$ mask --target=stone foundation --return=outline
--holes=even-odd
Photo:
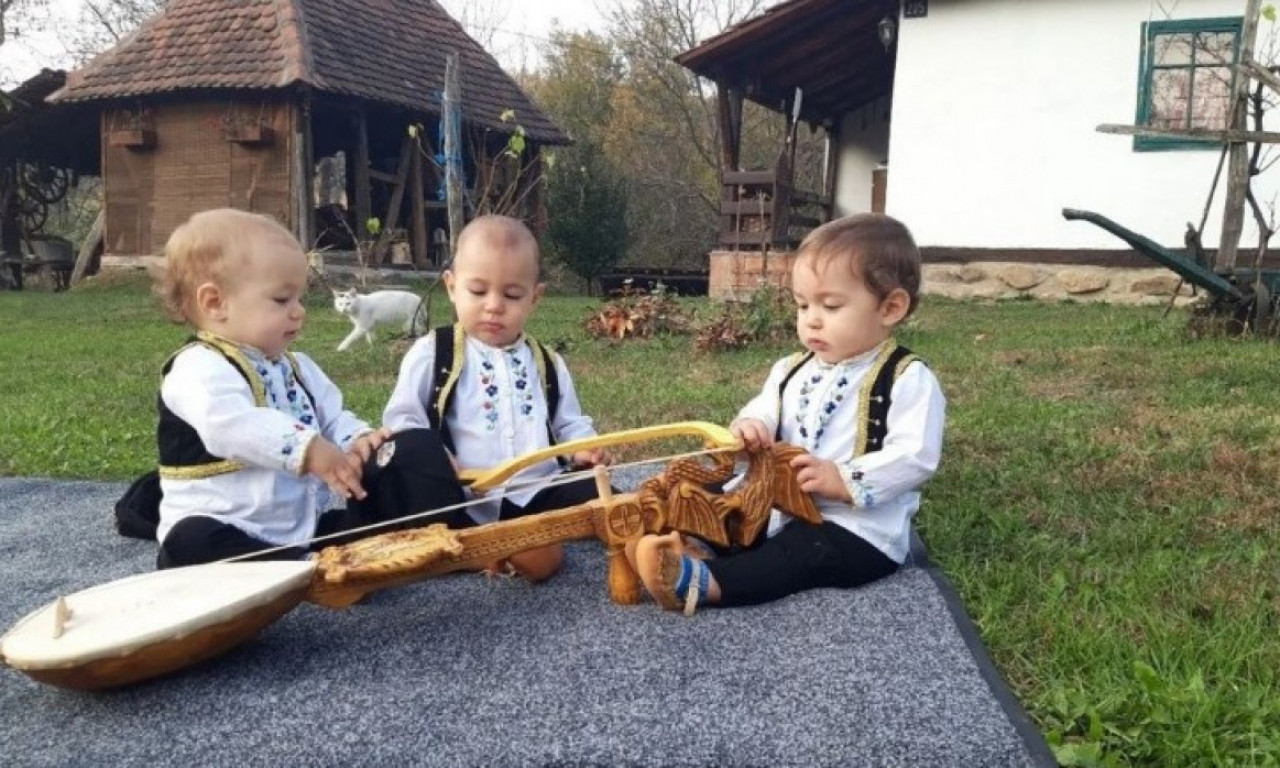
[[[1184,304],[1193,300],[1191,288],[1169,270],[1158,266],[1142,268],[990,261],[963,263],[932,263],[924,265],[922,293],[965,299],[1009,299],[1027,296],[1047,300],[1098,301],[1121,304],[1167,304],[1176,292],[1175,304]],[[714,299],[727,300],[744,299],[763,283],[787,287],[794,255],[788,252],[774,253],[714,251],[710,254],[709,296]]]
[[[957,298],[1008,299],[1026,296],[1048,300],[1098,301],[1121,304],[1167,304],[1172,297],[1175,304],[1184,304],[1193,300],[1190,284],[1180,283],[1177,274],[1163,267],[1125,268],[1078,265],[995,262],[974,262],[963,264],[925,264],[922,293]]]

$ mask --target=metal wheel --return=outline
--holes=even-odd
[[[36,198],[25,195],[18,195],[18,220],[25,235],[29,236],[40,232],[47,220],[48,214],[48,205]]]
[[[54,204],[66,197],[71,181],[70,173],[64,168],[33,163],[24,163],[19,168],[19,179],[23,192],[48,206]]]

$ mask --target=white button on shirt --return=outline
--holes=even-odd
[[[463,358],[446,418],[459,466],[465,469],[487,469],[549,445],[544,387],[538,376],[534,350],[523,338],[506,348],[493,347],[467,336]],[[383,424],[394,431],[430,427],[425,409],[438,373],[434,371],[435,341],[433,333],[416,341],[402,361],[396,385],[384,412]],[[557,443],[594,435],[592,420],[582,412],[571,377],[560,355],[552,353],[561,396],[555,421],[551,426]],[[525,506],[542,486],[535,481],[560,473],[560,466],[553,458],[521,472],[511,482],[505,494],[514,504]],[[503,491],[496,489],[492,503],[469,506],[470,517],[481,523],[496,521]]]

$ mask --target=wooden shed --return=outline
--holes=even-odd
[[[290,227],[307,247],[315,244],[327,224],[364,240],[369,217],[378,217],[387,233],[403,228],[418,266],[430,265],[430,231],[448,227],[432,156],[439,151],[441,101],[448,54],[456,54],[460,65],[464,162],[469,183],[488,171],[518,125],[525,134],[529,170],[511,183],[536,184],[538,159],[542,146],[568,143],[568,137],[524,94],[512,78],[437,3],[426,0],[170,0],[165,9],[122,42],[67,76],[66,85],[48,98],[56,104],[95,106],[99,124],[104,200],[104,266],[139,263],[159,253],[172,230],[196,210],[226,206],[268,214]],[[315,184],[317,162],[327,157],[344,159],[341,206],[325,206]],[[537,189],[528,189],[528,215],[541,208]]]

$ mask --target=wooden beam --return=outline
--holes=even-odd
[[[364,241],[369,237],[367,223],[372,214],[371,200],[370,163],[368,137],[367,118],[365,110],[361,108],[354,116],[356,143],[353,162],[354,172],[352,177],[355,188],[355,231],[359,240]]]
[[[1096,127],[1098,132],[1110,134],[1216,141],[1221,143],[1232,142],[1246,142],[1270,144],[1280,144],[1280,132],[1191,128],[1181,129],[1164,129],[1141,126],[1110,124],[1103,124]]]
[[[722,171],[736,171],[740,162],[740,152],[742,131],[743,101],[743,88],[720,83],[717,87],[718,121],[719,119]]]
[[[1280,94],[1280,77],[1263,67],[1256,61],[1251,59],[1242,63],[1241,65],[1250,76],[1258,80],[1271,89],[1275,93]]]
[[[1243,229],[1244,211],[1249,185],[1249,162],[1248,139],[1233,138],[1229,140],[1228,158],[1222,227],[1215,271],[1234,273],[1238,246]],[[1262,0],[1246,0],[1241,32],[1238,60],[1244,62],[1252,60]],[[1247,128],[1248,110],[1249,78],[1241,76],[1237,67],[1228,128],[1242,132]]]
[[[105,219],[105,208],[100,208],[89,232],[82,244],[75,263],[70,279],[72,285],[76,284],[82,280],[87,271],[96,250],[103,240],[103,230]]]

